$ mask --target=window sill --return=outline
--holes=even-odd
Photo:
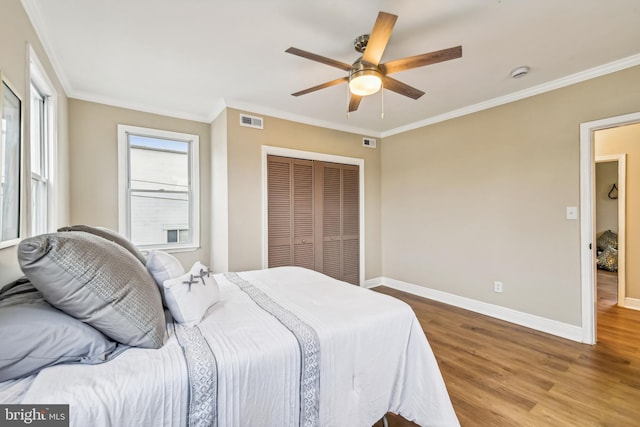
[[[151,251],[156,250],[165,252],[169,253],[173,253],[192,252],[200,249],[200,245],[196,246],[138,246],[138,249],[146,255]]]

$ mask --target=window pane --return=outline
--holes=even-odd
[[[46,233],[47,231],[47,197],[46,182],[36,179],[32,179],[31,191],[32,197],[31,201],[32,223],[32,232],[34,235]]]
[[[43,175],[42,166],[43,146],[43,132],[42,134],[44,116],[43,113],[43,108],[44,100],[37,89],[31,84],[31,104],[30,109],[31,113],[30,128],[30,144],[31,172],[39,175]]]
[[[162,244],[167,242],[167,230],[188,229],[189,217],[189,203],[187,193],[146,192],[131,191],[131,240],[138,245]]]
[[[175,191],[187,191],[189,184],[189,163],[188,142],[161,140],[131,135],[130,140],[130,183],[131,189],[137,189]]]
[[[167,242],[170,243],[177,243],[178,241],[178,230],[174,230],[167,230]]]
[[[14,239],[19,237],[20,212],[20,180],[21,118],[21,101],[3,81],[0,93],[2,95],[0,117],[1,121],[0,136],[0,242]]]

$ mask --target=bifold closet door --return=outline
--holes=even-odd
[[[359,170],[357,166],[322,162],[314,162],[316,209],[315,234],[315,263],[317,270],[332,277],[354,284],[359,285]]]
[[[314,197],[313,162],[305,160],[268,156],[267,160],[268,188],[268,267],[289,266],[299,266],[314,269]]]

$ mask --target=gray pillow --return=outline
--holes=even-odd
[[[90,233],[72,231],[46,234],[25,239],[18,245],[18,259],[23,272],[51,305],[92,326],[114,340],[128,345],[149,348],[159,348],[163,343],[166,331],[162,303],[157,285],[144,266],[130,252],[119,245]]]
[[[50,306],[28,280],[19,280],[4,287],[0,292],[0,334],[2,341],[0,348],[0,382],[32,375],[46,367],[62,363],[96,364],[112,359],[128,347],[113,342],[92,327]]]
[[[86,225],[72,225],[74,226],[63,227],[57,230],[60,232],[71,231],[79,231],[93,234],[111,241],[120,245],[132,253],[143,265],[146,264],[146,259],[142,252],[131,242],[123,236],[116,232],[107,228],[101,227],[94,227]]]

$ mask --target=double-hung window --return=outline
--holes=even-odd
[[[30,47],[29,52],[30,61],[29,122],[30,191],[30,235],[36,235],[46,233],[52,230],[56,221],[54,217],[56,209],[55,205],[54,182],[55,151],[56,119],[56,93],[53,86],[36,55]]]
[[[142,249],[191,250],[199,247],[199,173],[198,169],[199,137],[196,135],[123,125],[118,125],[119,163],[119,212],[120,232]]]
[[[30,111],[30,147],[31,169],[31,230],[34,235],[47,233],[48,209],[48,184],[49,170],[48,154],[49,148],[47,142],[47,97],[32,83],[30,89],[31,98]]]

